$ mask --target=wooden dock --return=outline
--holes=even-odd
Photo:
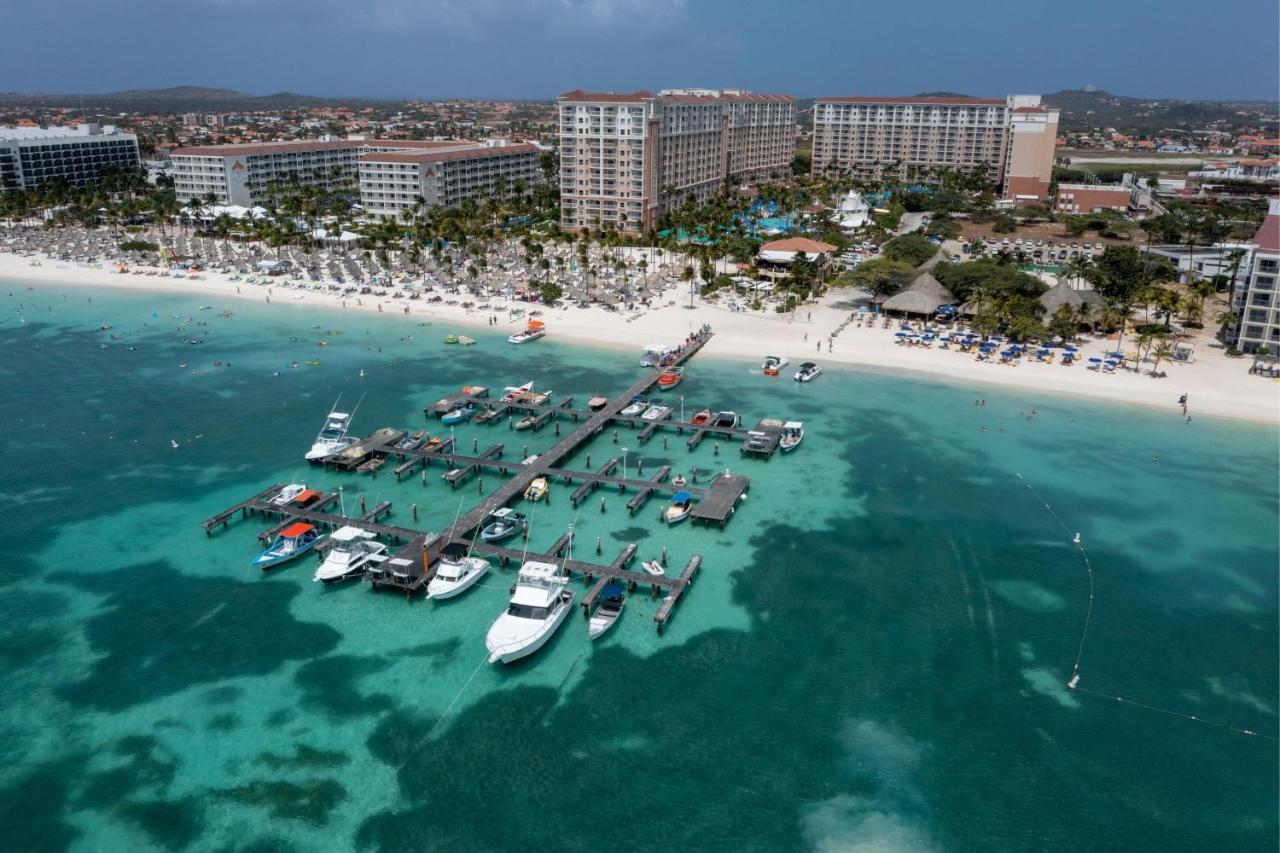
[[[738,503],[746,497],[751,478],[745,476],[722,474],[715,479],[702,497],[694,506],[691,513],[691,518],[694,523],[701,521],[707,526],[716,522],[722,529],[736,509]]]

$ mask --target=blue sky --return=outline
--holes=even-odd
[[[0,57],[0,91],[95,92],[188,84],[227,87],[257,93],[289,90],[311,94],[395,97],[549,97],[573,88],[624,90],[676,86],[734,86],[806,96],[841,94],[903,94],[942,89],[989,97],[1015,92],[1048,92],[1091,84],[1116,93],[1151,97],[1277,98],[1280,16],[1276,0],[1055,1],[987,2],[856,0],[230,0],[8,0],[0,15],[7,33]]]

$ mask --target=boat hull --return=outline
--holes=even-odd
[[[315,542],[284,555],[270,555],[264,553],[253,559],[252,566],[265,571],[292,561],[314,550]]]
[[[588,625],[588,639],[593,640],[598,639],[609,631],[616,625],[620,618],[621,614],[621,610],[607,615],[600,615],[599,611],[591,616]]]
[[[498,663],[508,664],[534,654],[547,643],[563,623],[572,609],[575,594],[569,591],[561,604],[536,632],[519,640],[509,641],[496,649],[490,648],[489,664]],[[489,648],[489,637],[485,643]]]
[[[472,586],[488,572],[488,562],[484,566],[473,571],[468,572],[459,580],[455,582],[442,582],[437,578],[432,580],[427,587],[427,598],[441,600],[447,599],[458,596]]]

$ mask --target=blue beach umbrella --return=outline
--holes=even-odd
[[[1103,359],[1096,357],[1091,357],[1087,360],[1091,363],[1102,363]]]

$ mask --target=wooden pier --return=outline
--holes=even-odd
[[[751,478],[745,476],[722,474],[712,481],[710,487],[698,502],[694,506],[690,515],[693,522],[702,521],[705,526],[716,522],[722,529],[732,514],[736,511],[737,504],[746,497]]]

